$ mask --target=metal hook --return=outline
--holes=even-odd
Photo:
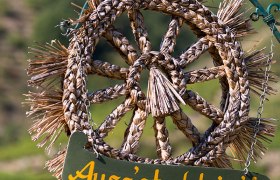
[[[266,13],[273,14],[271,13],[272,9],[272,8],[276,7],[277,8],[273,11],[277,12],[280,11],[280,3],[273,3],[269,5],[266,11],[268,12]],[[280,26],[280,22],[279,22],[275,20],[275,24],[278,26]]]
[[[64,20],[59,23],[61,24],[54,26],[56,27],[60,27],[60,30],[63,32],[61,34],[64,36],[68,36],[70,33],[72,29],[71,26],[71,22],[68,20]]]
[[[89,6],[88,2],[86,1],[83,6],[78,19],[80,19],[84,12]],[[74,27],[74,29],[78,29],[79,27],[79,23],[75,25],[77,26]]]
[[[260,16],[264,17],[263,18],[263,21],[269,26],[274,35],[280,44],[280,33],[277,28],[276,25],[279,26],[280,24],[280,22],[277,22],[273,15],[271,13],[272,8],[276,7],[275,11],[277,12],[280,11],[280,3],[272,3],[268,6],[266,10],[264,8],[258,1],[259,0],[250,0],[252,4],[256,7],[256,11],[252,13],[250,17],[252,21],[258,21]]]
[[[56,27],[60,27],[60,29],[62,32],[61,34],[64,36],[69,36],[72,31],[78,29],[80,24],[78,22],[75,26],[76,27],[72,27],[75,25],[72,24],[71,20],[65,20],[65,19],[59,23],[59,25],[54,26]],[[89,6],[87,1],[86,1],[83,6],[78,19],[81,18],[82,14],[84,13],[85,9],[89,8],[87,7]]]

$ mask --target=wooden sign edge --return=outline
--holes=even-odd
[[[209,167],[203,167],[167,165],[145,164],[126,161],[122,160],[118,160],[101,155],[97,158],[96,154],[83,148],[87,142],[87,138],[85,134],[81,132],[76,132],[71,135],[68,145],[68,149],[66,155],[66,159],[64,165],[62,176],[62,180],[90,179],[90,175],[92,179],[96,176],[95,179],[108,179],[112,180],[117,179],[125,179],[129,180],[136,179],[144,179],[142,180],[151,179],[166,180],[171,178],[174,180],[183,180],[192,179],[205,180],[210,179],[226,180],[230,178],[230,180],[234,179],[249,180],[269,180],[269,178],[263,175],[257,173],[251,172],[246,176],[248,177],[243,176],[244,172],[239,170],[215,168]]]

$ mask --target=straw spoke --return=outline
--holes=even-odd
[[[125,80],[128,73],[128,69],[126,68],[121,67],[113,64],[111,64],[107,62],[98,60],[93,60],[95,61],[91,61],[90,66],[87,67],[87,73],[90,74],[95,74],[106,77],[113,79]]]
[[[133,10],[128,11],[128,16],[130,20],[131,24],[131,26],[135,39],[138,44],[139,48],[140,49],[142,53],[146,53],[150,51],[151,51],[151,45],[150,41],[148,37],[148,33],[144,23],[144,17],[140,11],[140,10],[133,9]]]
[[[171,154],[172,147],[171,146],[169,142],[169,136],[167,128],[166,129],[165,118],[163,117],[154,117],[154,125],[153,127],[155,132],[156,144],[157,151],[158,157],[162,159],[162,160],[166,160],[170,158]]]
[[[203,82],[215,79],[219,79],[225,76],[224,66],[217,66],[219,67],[207,68],[201,69],[188,72],[185,73],[184,76],[188,84],[192,84],[200,82]]]
[[[131,65],[137,58],[138,57],[137,52],[126,37],[120,32],[116,30],[114,26],[110,26],[112,27],[108,29],[104,35],[104,36],[110,43],[120,54],[125,60],[128,65]]]
[[[129,93],[127,89],[126,88],[126,84],[117,84],[117,85],[96,91],[97,92],[89,93],[88,96],[88,100],[92,103],[94,104],[106,102],[110,100],[116,99],[120,97],[121,96],[125,95]]]
[[[160,48],[160,52],[164,52],[170,54],[171,54],[175,51],[174,50],[176,43],[176,39],[179,33],[180,28],[182,27],[183,21],[181,18],[176,17],[172,17],[172,19],[169,25],[169,27],[164,37]]]
[[[125,132],[124,136],[124,140],[122,145],[121,152],[122,152],[126,154],[130,153],[134,154],[138,150],[140,138],[141,138],[148,114],[147,113],[145,110],[139,107],[136,107],[134,110],[132,118],[130,121],[130,123]]]
[[[224,114],[223,113],[220,109],[209,103],[198,94],[188,89],[187,94],[184,98],[185,102],[196,111],[210,119],[217,124],[221,124],[220,123],[223,119]]]
[[[190,47],[184,52],[180,55],[179,60],[181,67],[184,68],[189,64],[193,62],[199,58],[201,54],[202,54],[209,49],[212,45],[209,40],[205,37],[204,37],[200,39],[194,44]]]
[[[180,109],[181,110],[177,111],[176,112],[171,114],[171,118],[172,118],[174,123],[175,123],[179,130],[181,130],[188,139],[192,142],[193,146],[197,145],[200,141],[200,138],[201,136],[198,130],[192,123],[190,118]]]
[[[104,121],[99,127],[97,130],[97,131],[102,139],[103,138],[107,136],[110,131],[114,129],[116,125],[125,114],[132,109],[133,109],[134,105],[133,104],[131,98],[127,98],[126,100],[111,112],[112,113],[108,115]]]

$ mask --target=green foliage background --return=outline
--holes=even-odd
[[[72,10],[74,9],[70,4],[71,2],[83,6],[84,1],[74,0],[62,0],[58,1],[40,0],[25,0],[21,2],[25,9],[27,16],[32,19],[32,22],[25,21],[23,16],[23,26],[28,26],[30,33],[23,37],[20,29],[17,31],[9,31],[8,24],[0,23],[0,42],[2,41],[8,49],[2,48],[0,43],[1,61],[4,62],[0,67],[1,113],[0,123],[4,128],[0,129],[0,166],[6,163],[17,162],[17,160],[27,157],[41,156],[48,160],[51,157],[43,150],[37,148],[35,143],[30,140],[27,130],[30,125],[30,120],[25,118],[24,112],[26,107],[22,108],[20,104],[24,99],[21,94],[26,93],[31,89],[26,86],[26,77],[23,70],[27,67],[27,46],[32,46],[34,41],[41,42],[49,42],[53,39],[58,39],[66,45],[68,44],[68,40],[62,35],[59,28],[54,28],[64,19],[71,18],[75,18],[79,15]],[[158,50],[163,36],[166,31],[170,17],[165,15],[153,12],[144,12],[145,20],[154,50]],[[267,52],[269,52],[271,40],[271,34],[268,28],[262,22],[258,22],[253,24],[257,33],[247,38],[243,38],[243,49],[248,50],[255,46],[259,49],[267,45]],[[12,171],[4,171],[0,169],[0,179],[55,179],[42,167],[32,168],[20,170],[15,173]],[[218,82],[217,80],[188,86],[188,88],[195,90],[203,97],[210,102],[218,106],[221,94]],[[118,65],[126,66],[121,58],[114,50],[114,49],[103,40],[101,40],[98,45],[94,55],[95,59],[105,60]],[[178,132],[170,119],[167,119],[172,145],[176,147],[174,154],[180,154],[185,151],[191,146],[186,141],[183,135]],[[124,99],[120,98],[114,101],[100,105],[91,106],[94,123],[97,125]],[[141,145],[141,151],[140,155],[154,157],[155,153],[152,125],[152,119],[149,119]],[[177,41],[175,56],[182,52],[197,40],[186,25],[184,26]],[[0,17],[18,20],[20,12],[14,10],[17,3],[17,0],[0,0]],[[123,137],[123,130],[127,125],[132,113],[128,113],[107,140],[112,145],[118,147]],[[276,119],[280,117],[280,112],[277,107],[280,105],[280,96],[278,92],[277,96],[269,97],[270,101],[266,103],[264,117],[272,117]],[[120,82],[96,76],[89,77],[88,88],[92,91],[110,86]],[[209,126],[210,121],[191,110],[187,107],[183,107],[202,133]],[[127,36],[130,41],[135,45],[126,15],[122,15],[116,22],[116,27]],[[186,69],[196,69],[206,67],[211,67],[211,60],[208,54],[204,54],[200,60]],[[276,74],[280,75],[280,54],[279,50],[280,46],[274,38],[275,60],[279,61],[272,67]],[[276,136],[268,147],[270,151],[274,152],[280,156],[279,150],[280,146],[280,131],[277,131]],[[262,164],[252,165],[251,170],[266,174],[269,173],[270,164]],[[256,117],[256,110],[258,106],[258,97],[252,94],[251,106],[252,104],[251,115]],[[66,145],[67,139],[63,134],[56,148],[53,152]],[[141,80],[141,86],[145,89],[147,85],[148,73],[145,71]],[[212,7],[217,7],[221,0],[210,0],[205,4]],[[266,6],[273,0],[260,0]],[[244,9],[246,10],[253,6],[248,2]],[[16,56],[16,51],[25,55]],[[279,83],[273,85],[278,89]],[[10,113],[18,115],[13,118]],[[210,8],[215,12],[218,8]],[[247,15],[254,10],[251,8]],[[237,164],[235,168],[240,168]],[[280,179],[276,176],[272,178]],[[17,72],[16,74],[10,72]]]

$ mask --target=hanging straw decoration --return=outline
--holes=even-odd
[[[34,48],[30,48],[30,52],[33,56],[29,62],[27,73],[30,77],[28,84],[37,88],[39,92],[28,92],[25,103],[31,107],[27,114],[34,122],[29,131],[34,141],[38,141],[39,148],[45,146],[49,151],[63,130],[68,136],[77,131],[87,134],[88,142],[85,148],[112,158],[140,163],[159,164],[180,164],[184,165],[228,168],[232,167],[232,159],[239,162],[244,160],[250,148],[250,142],[257,119],[249,116],[250,104],[250,91],[256,94],[260,94],[264,76],[264,70],[267,66],[267,58],[270,56],[265,54],[263,49],[254,51],[245,56],[238,38],[250,35],[253,31],[248,18],[244,18],[245,13],[240,11],[245,1],[241,0],[224,0],[220,5],[217,16],[204,6],[202,1],[160,1],[154,0],[124,1],[108,0],[104,1],[88,0],[83,8],[79,18],[75,20],[69,20],[70,24],[78,29],[68,29],[70,44],[66,47],[56,40],[44,45],[38,43]],[[157,11],[173,16],[171,20],[158,52],[152,50],[142,10]],[[136,154],[140,145],[140,141],[149,114],[153,116],[156,145],[158,158],[154,159],[140,157]],[[201,83],[218,78],[222,90],[221,105],[217,107],[206,100],[193,90],[189,89],[189,84]],[[171,146],[166,119],[167,115],[171,117],[178,130],[182,132],[193,147],[186,152],[176,157],[172,156]],[[116,49],[129,67],[121,67],[110,63],[105,60],[96,60],[92,58],[97,44],[102,37]],[[90,105],[107,102],[122,96],[126,97],[124,101],[113,110],[97,128],[91,126],[92,122],[90,110]],[[264,142],[269,142],[275,131],[274,119],[270,118],[262,118],[257,136],[257,141],[254,152],[254,161],[266,151]],[[181,28],[184,23],[190,26],[192,31],[197,35],[198,41],[177,57],[171,57]],[[124,133],[124,139],[121,148],[117,149],[107,144],[104,140],[130,110],[133,114]],[[88,75],[102,76],[111,79],[122,80],[122,83],[89,93],[86,86]],[[212,121],[212,126],[202,134],[181,107],[185,105]],[[137,46],[136,48],[114,25],[115,19],[124,13],[128,13],[130,24]],[[46,166],[57,178],[61,178],[67,148],[59,153],[53,159],[47,162]],[[214,67],[188,71],[183,70],[196,60],[207,50],[210,54],[214,63]],[[149,71],[148,89],[146,95],[141,89],[139,80],[144,67]],[[276,91],[272,85],[268,85],[267,95],[273,95]],[[270,75],[268,81],[272,83],[277,81],[277,77],[269,71]],[[230,147],[233,157],[226,152]],[[93,85],[99,86],[99,82]]]

